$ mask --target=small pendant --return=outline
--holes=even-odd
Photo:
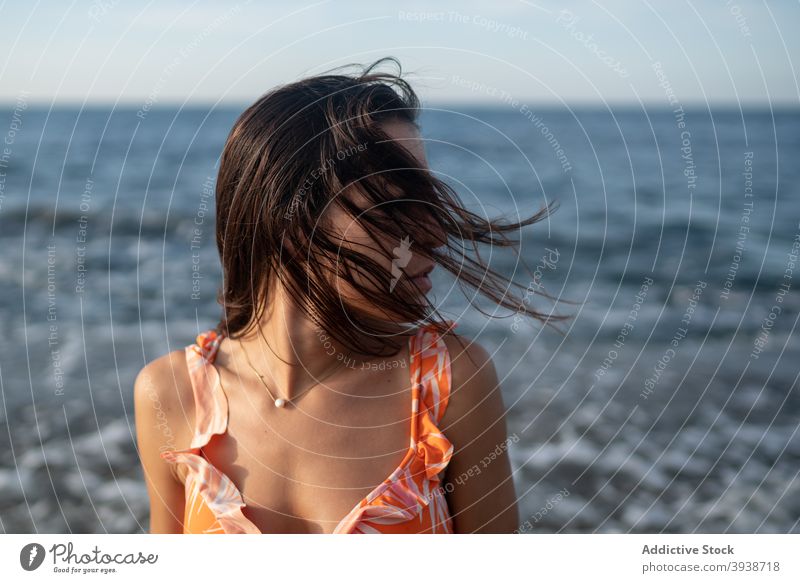
[[[274,403],[276,407],[281,408],[283,408],[286,403],[286,400],[282,398],[277,398]]]

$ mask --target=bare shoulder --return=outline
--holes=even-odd
[[[451,383],[450,397],[441,422],[441,430],[453,445],[453,455],[446,469],[445,480],[453,488],[447,492],[447,500],[453,519],[454,533],[511,533],[518,527],[518,510],[507,444],[506,408],[503,401],[500,384],[490,352],[478,343],[461,336],[449,333],[443,337],[450,355]]]
[[[155,432],[153,442],[160,443],[160,449],[171,448],[180,448],[188,446],[186,429],[192,427],[194,415],[194,396],[184,350],[178,349],[159,357],[145,365],[138,373],[134,385],[134,394],[135,412],[140,430],[150,433]]]
[[[451,435],[455,430],[457,439],[459,434],[472,430],[468,427],[463,427],[465,421],[469,420],[469,425],[479,424],[485,426],[497,421],[505,413],[497,374],[491,354],[479,343],[466,337],[449,332],[443,336],[450,358],[451,381],[449,402],[443,418],[444,430],[449,424]]]
[[[194,420],[194,398],[184,350],[175,350],[150,362],[139,371],[134,384],[134,400],[137,441],[140,459],[150,500],[150,533],[181,533],[183,529],[183,515],[185,475],[173,464],[168,463],[161,455],[166,450],[185,449],[190,445]]]
[[[168,353],[149,362],[138,373],[134,386],[134,392],[151,400],[158,400],[164,405],[171,406],[177,404],[185,410],[187,406],[191,408],[193,401],[192,388],[184,349],[179,349]]]

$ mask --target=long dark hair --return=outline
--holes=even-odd
[[[501,306],[547,323],[569,317],[538,312],[508,290],[513,287],[525,288],[492,270],[480,260],[479,243],[506,247],[518,244],[506,235],[544,219],[552,210],[546,206],[522,222],[486,219],[464,208],[454,190],[419,164],[414,155],[382,130],[381,122],[399,121],[417,125],[420,101],[408,82],[401,78],[400,62],[389,56],[361,69],[359,75],[321,74],[272,89],[244,111],[236,121],[223,149],[216,187],[216,236],[223,269],[223,284],[217,297],[224,311],[216,330],[232,338],[244,336],[257,324],[276,278],[313,322],[341,344],[358,353],[379,356],[396,353],[400,347],[392,322],[432,323],[443,333],[448,323],[429,302],[412,301],[415,283],[403,277],[392,294],[392,274],[365,255],[343,247],[327,228],[324,211],[335,203],[371,231],[412,243],[415,253],[430,259]],[[343,301],[330,276],[340,276],[386,317],[382,320],[371,317],[356,305]],[[366,213],[344,194],[347,189],[357,187],[371,206]],[[397,65],[398,74],[375,71],[386,60]],[[380,291],[358,284],[353,274],[371,281]],[[477,260],[465,255],[465,243],[472,244]],[[334,258],[335,274],[322,258]],[[435,239],[433,232],[446,233],[446,241]],[[392,250],[379,246],[391,259]],[[537,289],[534,293],[551,298]]]

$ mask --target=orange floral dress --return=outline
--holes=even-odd
[[[452,533],[452,519],[439,481],[453,454],[453,445],[438,428],[449,401],[451,376],[449,355],[444,341],[432,325],[421,326],[409,340],[411,395],[411,436],[409,449],[398,467],[351,510],[336,526],[334,534],[369,533]],[[184,348],[195,400],[195,431],[189,449],[163,451],[160,456],[170,464],[183,464],[185,492],[184,534],[260,534],[261,530],[241,512],[245,505],[240,491],[233,482],[206,459],[202,450],[214,434],[223,434],[227,431],[228,403],[213,362],[222,336],[212,329],[198,335],[195,343]],[[450,322],[451,329],[457,325]]]

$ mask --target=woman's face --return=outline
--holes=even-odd
[[[329,208],[332,232],[338,237],[340,245],[367,256],[391,274],[391,283],[384,293],[399,293],[402,279],[412,280],[420,289],[423,294],[431,290],[430,278],[426,275],[434,268],[435,263],[414,251],[421,245],[437,247],[446,243],[445,235],[441,229],[431,221],[430,229],[425,231],[431,235],[425,242],[413,240],[410,234],[402,238],[391,236],[381,233],[372,233],[386,251],[382,251],[368,231],[370,225],[357,221],[336,204]],[[411,152],[423,168],[428,168],[424,147],[424,143],[414,125],[400,121],[383,122],[381,127],[394,140]],[[334,283],[342,298],[364,310],[370,311],[368,302],[344,279],[338,278]],[[380,211],[380,208],[371,209],[371,203],[356,189],[350,189],[349,195],[362,212]],[[378,292],[377,283],[355,270],[354,278],[363,286]]]

